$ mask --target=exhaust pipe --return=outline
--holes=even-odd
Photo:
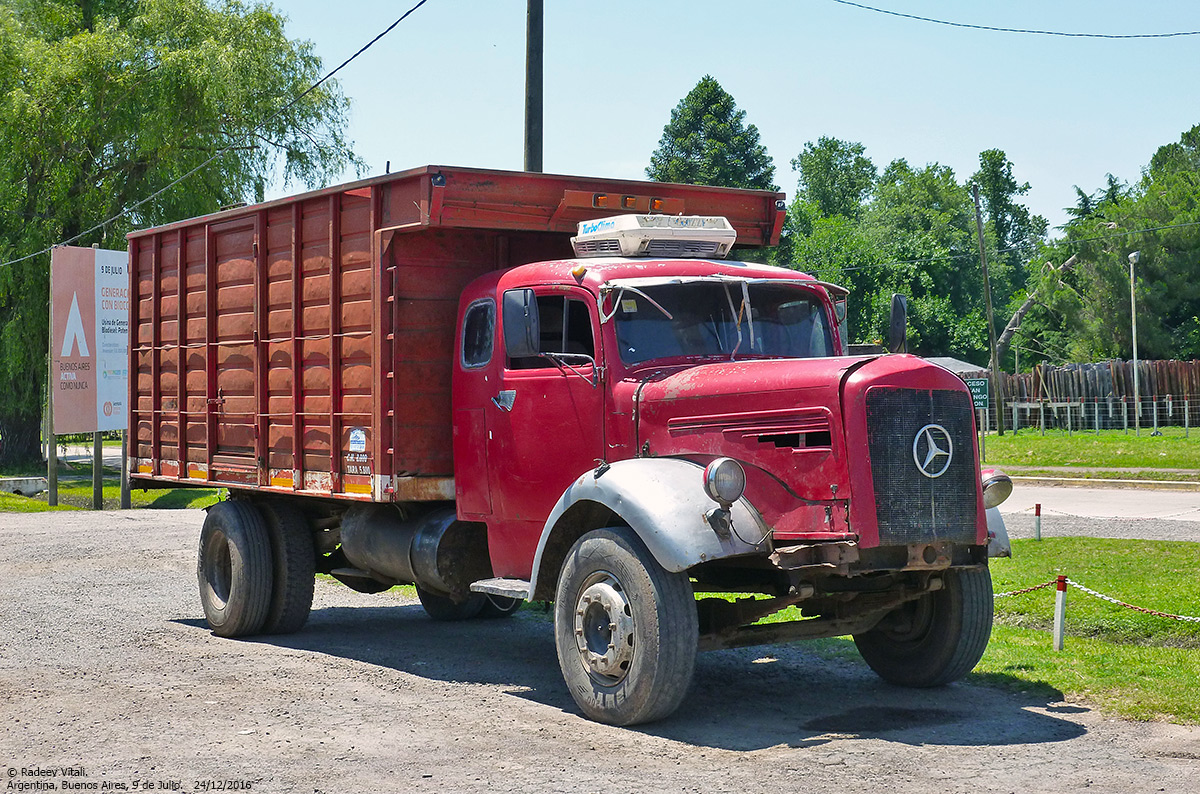
[[[344,516],[341,529],[341,549],[350,563],[370,574],[371,578],[384,584],[415,584],[430,592],[454,598],[467,598],[471,582],[491,577],[491,566],[487,551],[486,528],[481,524],[458,521],[453,508],[438,509],[406,520],[396,508],[382,505],[365,505],[352,507]]]

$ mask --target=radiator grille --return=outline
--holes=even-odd
[[[978,475],[974,452],[972,402],[966,392],[886,388],[876,387],[869,391],[866,399],[868,440],[881,545],[896,545],[935,540],[972,544],[976,542],[976,519],[978,508],[975,489]],[[914,442],[926,425],[937,425],[945,429],[953,446],[950,462],[940,476],[933,478],[923,475],[914,456]],[[918,444],[917,458],[923,462],[928,456],[927,439]],[[927,468],[935,473],[942,467],[940,459],[934,459]]]

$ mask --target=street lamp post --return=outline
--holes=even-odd
[[[1133,377],[1135,408],[1135,435],[1140,436],[1140,398],[1138,364],[1137,333],[1136,328],[1136,302],[1134,289],[1135,285],[1135,265],[1140,261],[1140,251],[1134,251],[1128,255],[1130,274],[1131,316],[1133,360]]]

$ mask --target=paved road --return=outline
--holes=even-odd
[[[1200,493],[1151,490],[1032,486],[1017,485],[1010,498],[1000,507],[1010,536],[1018,538],[1034,537],[1034,504],[1042,505],[1042,531],[1044,538],[1059,535],[1083,535],[1099,537],[1200,541]]]

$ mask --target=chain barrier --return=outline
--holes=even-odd
[[[1200,623],[1200,617],[1179,615],[1137,606],[1124,602],[1091,589],[1067,577],[1066,584],[1099,599],[1121,607],[1147,614],[1174,620],[1187,622]],[[1055,586],[1058,580],[1050,580],[1050,581],[1022,589],[1001,593],[995,593],[994,598],[1003,598],[1016,596]]]
[[[1023,589],[1007,592],[994,594],[994,598],[1005,598],[1024,594],[1056,585],[1056,580],[1051,580],[1051,581]]]
[[[1124,521],[1133,520],[1128,516],[1100,516],[1075,514],[1050,508],[1043,505],[1041,509],[1042,513],[1089,520],[1120,520]],[[1166,515],[1145,516],[1142,520],[1148,520],[1171,519],[1200,512],[1200,507]],[[1036,509],[1032,506],[1013,513],[1030,513]]]
[[[1112,597],[1102,594],[1068,578],[1067,584],[1094,597],[1119,606],[1143,613],[1180,621],[1200,623],[1200,617],[1192,616],[1185,616],[1168,613],[1137,606],[1120,601]]]

